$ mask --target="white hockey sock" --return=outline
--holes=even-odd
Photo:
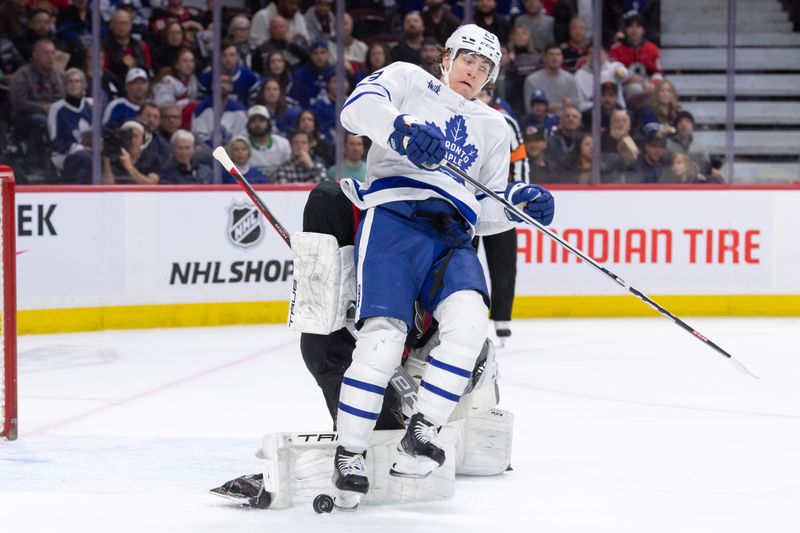
[[[391,318],[377,317],[366,320],[360,331],[353,355],[353,362],[345,373],[340,393],[337,426],[340,444],[350,451],[362,451],[366,449],[373,429],[380,414],[385,389],[394,370],[401,359],[406,332],[405,324],[401,321]]]
[[[488,311],[481,295],[474,291],[460,291],[448,297],[437,307],[434,316],[439,323],[440,344],[431,351],[421,384],[418,398],[417,411],[423,413],[427,420],[438,426],[445,423],[459,400],[471,376],[475,361],[484,343],[488,326]]]

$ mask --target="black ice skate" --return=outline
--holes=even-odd
[[[437,443],[439,429],[424,418],[423,413],[416,413],[410,420],[406,433],[398,445],[398,458],[390,471],[391,475],[399,477],[418,478],[425,478],[436,468],[440,467],[445,461],[445,452]]]
[[[362,495],[368,493],[369,485],[366,470],[365,452],[361,453],[349,452],[339,445],[336,450],[333,483],[338,490],[335,499],[337,508],[344,510],[354,510],[357,506]]]
[[[504,347],[506,342],[511,335],[510,322],[508,321],[495,321],[495,332],[501,347]]]

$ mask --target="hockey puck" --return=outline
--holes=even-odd
[[[313,501],[313,507],[314,511],[318,514],[331,513],[334,507],[334,501],[332,497],[326,494],[318,494]]]

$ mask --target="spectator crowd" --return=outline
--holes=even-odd
[[[102,102],[102,182],[106,184],[202,184],[212,182],[213,99],[211,1],[201,8],[185,5],[183,0],[100,0],[101,28],[93,28],[89,0],[1,0],[0,5],[0,150],[24,183],[91,183],[93,100]],[[704,146],[694,138],[695,118],[682,108],[674,85],[664,77],[659,48],[659,0],[632,3],[625,0],[604,1],[599,103],[593,101],[591,14],[579,0],[474,0],[473,22],[495,33],[504,45],[503,65],[490,104],[517,119],[522,130],[534,181],[544,183],[589,183],[594,163],[600,164],[601,183],[698,183],[722,181]],[[234,162],[252,183],[312,183],[335,178],[336,28],[332,0],[248,0],[223,7],[223,41],[220,51],[221,138]],[[441,0],[347,1],[343,32],[346,95],[359,81],[396,60],[416,63],[438,78],[443,41],[463,22],[463,2]],[[368,140],[345,134],[342,175],[364,180]],[[100,94],[91,94],[93,61],[100,61]],[[593,106],[600,105],[600,138],[591,137]],[[101,57],[92,58],[91,41],[94,30],[101,34]],[[593,143],[600,143],[601,161],[593,161]]]

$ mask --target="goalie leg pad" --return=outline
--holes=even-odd
[[[481,476],[501,474],[510,466],[513,431],[513,413],[497,408],[484,411],[472,410],[465,419],[448,424],[456,429],[457,437],[456,450],[457,454],[456,463],[456,473],[460,475],[472,475]]]
[[[264,460],[264,490],[271,495],[273,509],[287,508],[291,505],[310,502],[320,493],[335,494],[332,483],[333,461],[337,444],[337,433],[306,432],[302,433],[279,433],[266,435],[263,440],[263,447],[256,455]],[[369,492],[361,498],[361,502],[383,503],[442,500],[454,496],[455,461],[448,461],[426,479],[397,478],[389,475],[390,468],[396,459],[396,444],[404,434],[404,430],[379,430],[373,432],[367,451],[367,471],[370,487]],[[446,426],[440,432],[440,441],[449,457],[455,457],[456,429]]]

